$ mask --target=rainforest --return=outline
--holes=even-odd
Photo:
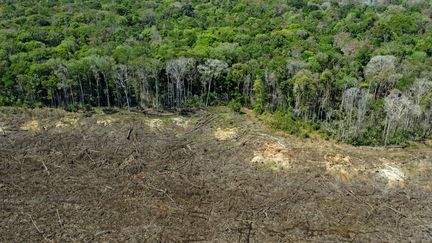
[[[253,109],[257,114],[271,115],[271,125],[294,134],[307,136],[314,132],[356,145],[401,144],[408,140],[424,140],[432,135],[432,7],[429,1],[415,0],[362,1],[346,0],[314,0],[228,1],[224,0],[202,1],[189,0],[179,1],[166,0],[150,1],[127,0],[55,1],[18,1],[4,0],[0,5],[0,105],[27,107],[61,107],[73,111],[91,107],[107,107],[153,109],[183,109],[221,105],[228,105],[235,110],[245,107]]]

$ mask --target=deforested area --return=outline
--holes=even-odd
[[[85,242],[100,241],[175,242],[208,241],[227,242],[353,241],[358,242],[383,241],[387,242],[406,241],[427,241],[431,239],[432,163],[431,142],[413,144],[406,148],[355,147],[316,137],[308,139],[295,137],[269,127],[247,109],[242,115],[222,107],[209,110],[197,110],[184,116],[172,114],[147,115],[123,111],[115,114],[93,113],[70,113],[55,109],[18,110],[14,108],[1,108],[0,167],[0,240],[4,242],[19,241],[74,241]]]

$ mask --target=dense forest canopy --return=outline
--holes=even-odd
[[[0,7],[0,105],[43,106],[72,106],[77,105],[130,107],[135,106],[157,109],[229,104],[237,109],[241,106],[251,107],[258,113],[275,113],[275,125],[293,131],[292,126],[308,124],[339,139],[356,144],[399,143],[406,139],[423,139],[432,135],[432,3],[427,0],[329,0],[232,0],[199,1],[195,0],[156,0],[152,1],[132,0],[45,0],[3,0]]]

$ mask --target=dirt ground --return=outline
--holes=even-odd
[[[302,139],[288,136],[281,132],[271,130],[249,112],[245,114],[234,114],[223,108],[197,112],[188,116],[151,116],[121,113],[111,115],[75,113],[52,109],[21,110],[9,108],[0,108],[0,242],[61,242],[68,241],[91,242],[95,241],[162,242],[311,242],[353,241],[358,242],[432,242],[432,143],[414,144],[404,149],[391,149],[350,146],[318,138]]]

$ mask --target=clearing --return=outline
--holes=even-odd
[[[137,241],[181,242],[194,241],[232,242],[343,241],[367,242],[432,241],[432,146],[430,142],[412,144],[406,149],[391,149],[351,146],[318,138],[302,139],[269,129],[249,111],[244,114],[231,113],[225,108],[214,108],[210,111],[199,111],[188,116],[170,115],[152,115],[119,113],[110,115],[101,114],[69,113],[54,109],[40,109],[28,110],[0,107],[0,242],[43,241]]]

